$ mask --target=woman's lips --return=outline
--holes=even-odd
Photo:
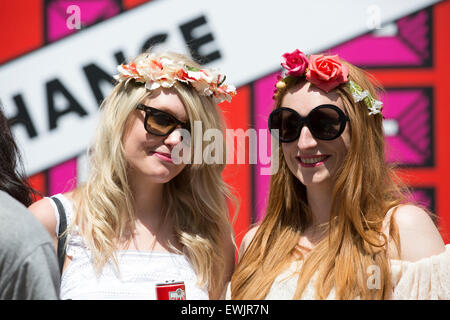
[[[317,156],[306,156],[296,157],[298,162],[299,162],[302,167],[316,167],[322,165],[325,161],[326,163],[327,159],[331,156],[327,155],[319,155]]]
[[[150,152],[150,155],[154,155],[160,159],[167,162],[173,163],[172,159],[171,158],[171,154],[167,153],[156,152],[152,151],[154,152]]]

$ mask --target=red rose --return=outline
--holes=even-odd
[[[288,74],[292,76],[302,76],[305,70],[308,66],[308,60],[305,54],[297,49],[291,53],[286,53],[282,55],[282,59],[281,64],[287,71],[288,69]]]
[[[331,90],[335,88],[339,85],[348,81],[348,70],[347,66],[342,63],[337,55],[330,56],[318,55],[311,55],[309,59],[309,68],[306,74],[306,79],[321,89],[328,93]]]

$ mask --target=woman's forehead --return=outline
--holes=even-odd
[[[342,99],[338,93],[334,90],[327,93],[316,87],[309,82],[305,82],[288,89],[282,100],[281,106],[296,109],[300,108],[305,110],[307,112],[320,105],[325,104],[330,104],[335,105],[342,109],[343,109],[343,104]]]

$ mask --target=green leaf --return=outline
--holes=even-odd
[[[195,67],[188,66],[186,65],[187,70],[190,71],[197,72],[201,70]]]

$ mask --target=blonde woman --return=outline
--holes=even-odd
[[[239,254],[239,261],[230,285],[232,299],[450,299],[450,245],[445,246],[440,234],[426,211],[407,202],[400,183],[396,182],[392,170],[385,164],[384,141],[382,126],[382,103],[376,99],[376,90],[365,72],[333,55],[306,55],[298,50],[283,55],[282,66],[287,70],[276,86],[275,96],[276,106],[269,118],[269,127],[281,143],[282,151],[279,156],[279,171],[271,178],[269,199],[265,217],[259,226],[252,228],[243,239]]]
[[[217,299],[222,297],[225,285],[233,272],[235,255],[232,227],[229,221],[227,201],[231,194],[220,176],[225,164],[191,164],[174,160],[177,154],[189,160],[185,153],[194,148],[194,144],[182,140],[196,121],[202,125],[203,131],[210,129],[224,130],[223,120],[217,103],[235,95],[234,88],[223,83],[224,76],[212,69],[203,69],[188,57],[174,53],[142,53],[128,64],[119,66],[118,82],[101,107],[101,118],[95,142],[90,151],[91,169],[87,183],[73,192],[42,199],[29,208],[44,225],[57,244],[59,238],[66,235],[65,258],[62,268],[61,299],[156,299],[155,284],[168,281],[185,282],[185,299]],[[63,233],[60,227],[66,218],[68,229]],[[186,144],[177,152],[173,152],[181,143]],[[64,256],[59,243],[59,254]],[[62,210],[66,216],[59,216]]]

